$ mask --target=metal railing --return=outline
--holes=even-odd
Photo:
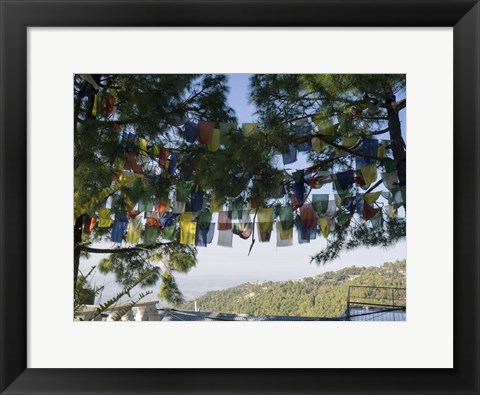
[[[349,286],[347,296],[347,303],[346,318],[348,321],[351,316],[351,308],[355,306],[376,308],[379,312],[385,310],[385,311],[402,310],[406,310],[406,288],[392,287],[362,286]]]

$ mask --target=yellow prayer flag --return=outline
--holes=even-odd
[[[223,206],[225,201],[224,197],[216,195],[215,193],[212,193],[211,198],[210,208],[210,212],[218,212],[223,211]]]
[[[347,148],[351,148],[352,147],[357,143],[358,139],[358,137],[343,137],[342,140],[342,146]]]
[[[334,134],[334,127],[333,122],[331,119],[327,119],[323,118],[325,119],[319,119],[315,121],[316,126],[317,125],[319,134],[329,136],[333,136]]]
[[[209,151],[210,151],[214,152],[218,150],[220,146],[220,129],[214,128],[216,129],[213,129],[211,141],[207,146]]]
[[[366,185],[368,185],[375,181],[377,176],[377,169],[375,164],[371,164],[364,167],[360,168],[361,173]]]
[[[92,116],[96,116],[97,112],[98,101],[97,96],[95,93],[94,97],[94,101],[92,111]]]
[[[257,124],[255,123],[243,123],[242,125],[242,129],[245,136],[247,137],[251,136],[256,133],[257,129]]]
[[[185,221],[181,221],[180,224],[180,244],[194,245],[195,244],[197,223],[192,221],[191,222]]]
[[[319,217],[319,222],[320,228],[324,237],[326,238],[329,234],[330,233],[330,229],[329,218],[325,217]]]
[[[315,136],[312,140],[312,147],[315,152],[321,152],[326,145],[320,138],[316,137]]]
[[[194,245],[196,236],[196,229],[197,223],[193,221],[194,212],[185,212],[180,215],[179,224],[180,222],[180,244],[187,244]]]
[[[378,148],[377,155],[379,158],[383,158],[385,157],[386,149],[385,151],[385,146],[383,144],[379,144]]]
[[[138,216],[134,218],[129,221],[127,236],[126,241],[129,243],[135,244],[139,242],[141,236],[142,224],[142,217],[138,215]]]
[[[100,208],[99,211],[99,216],[98,227],[101,228],[109,228],[112,224],[111,214],[111,210],[108,208]]]
[[[139,150],[139,154],[142,155],[146,155],[147,153],[147,143],[146,139],[142,138],[139,138],[138,144]]]
[[[379,192],[367,193],[363,195],[363,200],[369,204],[373,204],[379,197],[381,193],[381,191],[377,191]]]
[[[153,147],[153,156],[155,159],[159,157],[160,153],[160,147],[156,144],[154,144]]]
[[[288,229],[284,229],[281,222],[278,224],[280,225],[278,228],[280,232],[280,239],[283,240],[289,240],[293,238],[293,227]]]

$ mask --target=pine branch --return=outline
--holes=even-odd
[[[97,248],[89,247],[86,245],[77,245],[75,248],[81,251],[92,253],[121,253],[135,251],[149,251],[175,242],[170,241],[168,242],[162,242],[147,246],[139,244],[134,247],[116,248]]]

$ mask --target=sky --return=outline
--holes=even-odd
[[[216,234],[212,243],[205,248],[198,247],[197,265],[186,274],[176,273],[175,277],[180,289],[187,300],[191,300],[209,291],[227,288],[248,282],[265,281],[282,281],[313,276],[329,271],[334,271],[351,266],[379,266],[385,262],[392,262],[406,258],[406,243],[402,241],[387,249],[381,248],[362,248],[342,253],[340,258],[321,266],[310,263],[311,257],[320,251],[326,244],[325,238],[319,236],[308,244],[298,245],[295,231],[293,247],[276,247],[274,232],[269,243],[256,242],[249,257],[248,252],[252,240],[243,240],[234,235],[233,248],[216,246]],[[230,92],[228,98],[229,105],[235,110],[239,123],[254,122],[255,107],[248,103],[249,74],[231,74],[229,76]],[[112,275],[103,275],[96,272],[92,282],[97,286],[106,285],[100,301],[104,302],[120,290]],[[91,254],[91,258],[80,262],[80,268],[84,273],[92,266],[97,264],[106,254]],[[301,169],[307,167],[306,157],[302,153],[297,161],[288,168]],[[150,289],[154,292],[146,300],[157,300],[158,284]],[[401,113],[402,133],[405,139],[405,109]],[[113,247],[113,244],[103,243],[102,247]]]

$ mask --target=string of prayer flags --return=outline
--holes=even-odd
[[[106,98],[105,103],[105,107],[104,116],[107,118],[114,113],[115,102],[116,100],[115,95],[114,95],[111,93],[109,93]]]
[[[344,136],[343,138],[342,136],[342,146],[346,148],[351,148],[356,145],[356,144],[358,141],[358,137],[353,136],[353,137]]]
[[[300,152],[304,152],[309,151],[313,148],[312,147],[311,127],[307,125],[308,126],[301,127],[296,130],[295,135],[298,138],[309,136],[310,138],[298,144],[297,145],[297,151]]]
[[[155,201],[154,206],[154,211],[159,212],[157,213],[162,213],[166,212],[169,208],[169,203],[168,199],[164,198],[163,199],[159,199]]]
[[[317,216],[312,204],[304,204],[300,209],[300,218],[302,226],[307,229],[316,228],[317,224]]]
[[[143,239],[143,244],[146,246],[154,245],[156,242],[159,236],[159,229],[157,226],[151,227],[147,226],[144,230]]]
[[[320,229],[324,237],[327,238],[330,233],[331,229],[331,223],[332,219],[327,217],[320,217],[319,219],[319,223]]]
[[[128,221],[125,221],[115,220],[112,225],[111,240],[112,242],[117,243],[121,243],[124,237],[124,234],[127,229],[128,225]]]
[[[196,190],[192,191],[190,194],[191,209],[193,212],[202,211],[203,209],[204,194],[204,190],[197,187]]]
[[[362,216],[365,221],[367,221],[369,220],[378,213],[381,209],[382,208],[375,208],[373,207],[369,204],[365,202],[364,201],[363,207],[363,211]]]
[[[218,217],[218,223],[217,227],[219,231],[224,231],[231,230],[232,228],[232,221],[230,217],[227,212],[219,212]]]
[[[349,193],[349,192],[353,185],[354,179],[354,173],[351,169],[346,171],[337,173],[331,177],[334,181],[334,185],[338,194],[342,196],[344,196]]]
[[[259,241],[263,243],[264,242],[269,242],[271,238],[271,234],[273,229],[273,222],[271,223],[265,223],[259,222],[257,227],[258,237]]]
[[[242,216],[241,220],[233,225],[233,233],[239,236],[244,240],[248,239],[251,235],[253,230],[253,225],[251,221],[250,216],[247,211],[245,211]]]
[[[259,208],[257,212],[258,235],[260,242],[269,242],[273,228],[273,208]]]
[[[137,215],[137,216],[131,219],[130,220],[128,224],[127,238],[126,241],[133,244],[138,243],[140,239],[143,225],[142,224],[142,217]]]
[[[92,115],[94,118],[97,114],[98,102],[98,98],[96,93],[94,96],[94,101],[92,109]]]
[[[286,165],[293,163],[297,160],[297,149],[295,145],[290,144],[288,148],[288,151],[282,154],[283,164]]]
[[[173,213],[178,214],[185,212],[186,204],[186,202],[174,201],[173,201],[171,205],[171,208]]]
[[[276,235],[277,233],[277,244],[276,242],[277,247],[285,247],[292,246],[293,244],[293,218],[292,221],[292,227],[290,228],[285,229],[280,221],[277,224]]]
[[[329,199],[329,195],[327,194],[312,194],[312,205],[317,214],[325,214],[327,210]]]
[[[90,235],[93,229],[96,222],[96,218],[93,216],[89,216],[87,213],[84,218],[84,222],[83,233],[87,235]]]
[[[170,154],[170,158],[168,162],[167,173],[170,175],[174,175],[176,170],[178,156],[177,153],[173,152]]]
[[[384,164],[385,169],[385,173],[389,173],[394,171],[395,169],[396,171],[396,162],[391,158],[384,158],[382,161],[383,166]]]
[[[211,196],[210,211],[213,212],[219,212],[223,210],[223,206],[225,202],[225,201],[224,197],[219,195],[214,192],[212,192]]]
[[[139,154],[142,156],[146,156],[147,152],[148,154],[147,147],[147,140],[144,138],[139,138],[138,141]]]
[[[272,224],[273,222],[273,208],[259,208],[257,212],[257,222],[262,223],[268,224]]]
[[[406,201],[406,190],[405,186],[403,186],[392,190],[393,201],[397,206],[404,205],[405,205]]]
[[[158,158],[160,166],[165,169],[167,168],[168,157],[170,156],[170,149],[165,147],[161,147],[160,149],[159,160]]]
[[[315,123],[318,129],[318,133],[321,135],[330,136],[334,136],[334,133],[335,134],[333,121],[329,118],[319,118],[315,117],[314,123]]]
[[[365,202],[360,194],[359,194],[354,197],[354,202],[355,212],[360,215],[363,215],[363,210]]]
[[[243,123],[242,126],[242,130],[245,137],[250,137],[254,135],[257,131],[257,123]]]
[[[174,241],[175,239],[176,226],[174,225],[170,225],[172,226],[167,226],[162,229],[160,234],[162,238],[163,239],[171,241]]]
[[[371,158],[364,158],[366,162],[366,163],[371,164],[376,162],[377,158],[378,148],[378,141],[377,139],[369,138],[364,138],[362,141],[362,153],[366,156],[373,157]]]
[[[345,229],[348,228],[348,227],[353,216],[353,214],[341,213],[337,216],[337,223],[342,227]]]
[[[193,122],[189,121],[184,125],[185,140],[189,143],[193,143],[196,141],[198,134],[198,124],[197,124]]]
[[[138,211],[143,212],[151,211],[153,204],[153,202],[148,200],[149,199],[141,199],[138,203]]]
[[[299,203],[303,203],[303,202],[305,198],[305,185],[304,174],[304,170],[299,170],[295,172],[292,175],[294,179],[294,190],[295,196],[296,198]]]
[[[197,217],[197,223],[199,228],[204,230],[208,230],[209,226],[211,222],[212,217],[212,213],[207,211],[203,211],[199,213]]]
[[[238,220],[242,218],[244,211],[244,206],[243,202],[239,201],[238,201],[230,203],[228,209],[228,214],[230,218],[234,220]]]
[[[211,222],[212,216],[211,212],[203,211],[198,215],[197,220],[197,225],[196,234],[195,245],[205,247],[212,242],[215,228],[215,224]]]
[[[315,152],[320,153],[327,145],[327,144],[323,142],[320,138],[316,137],[315,137],[311,140],[312,148]]]
[[[134,153],[127,153],[126,151],[125,156],[126,158],[124,166],[124,170],[128,170],[127,171],[131,170],[135,173],[138,174],[142,173],[142,165],[137,163],[136,160],[136,154]]]
[[[169,227],[173,225],[176,217],[177,217],[177,214],[172,212],[167,212],[163,214],[159,221],[159,224],[160,228]]]
[[[99,211],[99,218],[98,227],[101,228],[109,228],[112,224],[111,213],[111,209],[107,208],[100,208]]]
[[[215,128],[212,132],[211,142],[208,145],[208,150],[212,152],[217,152],[220,147],[221,134],[220,129]]]
[[[397,217],[397,208],[393,205],[388,205],[384,207],[385,214],[386,214],[389,218],[394,219]]]
[[[220,124],[219,122],[220,136],[220,140],[221,144],[225,146],[230,145],[231,137],[232,134],[237,130],[238,126],[236,123],[231,123],[221,122]]]
[[[219,230],[218,233],[217,245],[219,246],[226,247],[232,247],[233,241],[233,233],[232,229],[229,229],[225,230]]]
[[[387,189],[391,190],[397,188],[398,186],[398,179],[397,172],[396,170],[389,173],[382,173],[382,175],[381,175],[383,183]]]
[[[361,175],[366,185],[369,185],[375,181],[377,176],[377,169],[375,164],[370,164],[360,169]]]
[[[180,244],[193,245],[195,244],[196,236],[197,223],[193,219],[193,212],[185,212],[180,215]]]
[[[213,240],[215,227],[215,223],[211,223],[207,229],[201,229],[197,223],[197,226],[195,242],[195,246],[200,247],[207,247],[207,244],[211,244]]]
[[[369,204],[373,204],[380,196],[382,192],[380,191],[376,191],[378,192],[367,193],[362,195],[363,200]]]
[[[312,240],[316,239],[316,226],[314,227],[308,228],[304,226],[300,217],[298,215],[295,220],[295,224],[297,229],[298,243],[301,244],[306,243],[310,243],[310,240]]]
[[[349,133],[349,122],[348,115],[344,113],[340,113],[337,115],[338,123],[338,130],[341,134],[346,135]]]
[[[198,142],[201,144],[205,144],[207,145],[212,143],[213,130],[215,129],[215,122],[205,121],[199,121],[198,126]]]
[[[383,216],[381,210],[371,218],[370,221],[371,224],[373,229],[378,229],[382,227],[383,225]]]
[[[335,215],[336,211],[336,204],[335,200],[329,200],[327,208],[327,212],[325,214],[326,217],[332,217]]]
[[[294,220],[293,215],[292,208],[289,206],[281,206],[279,209],[279,221],[282,225],[283,230],[284,229],[293,229]]]

